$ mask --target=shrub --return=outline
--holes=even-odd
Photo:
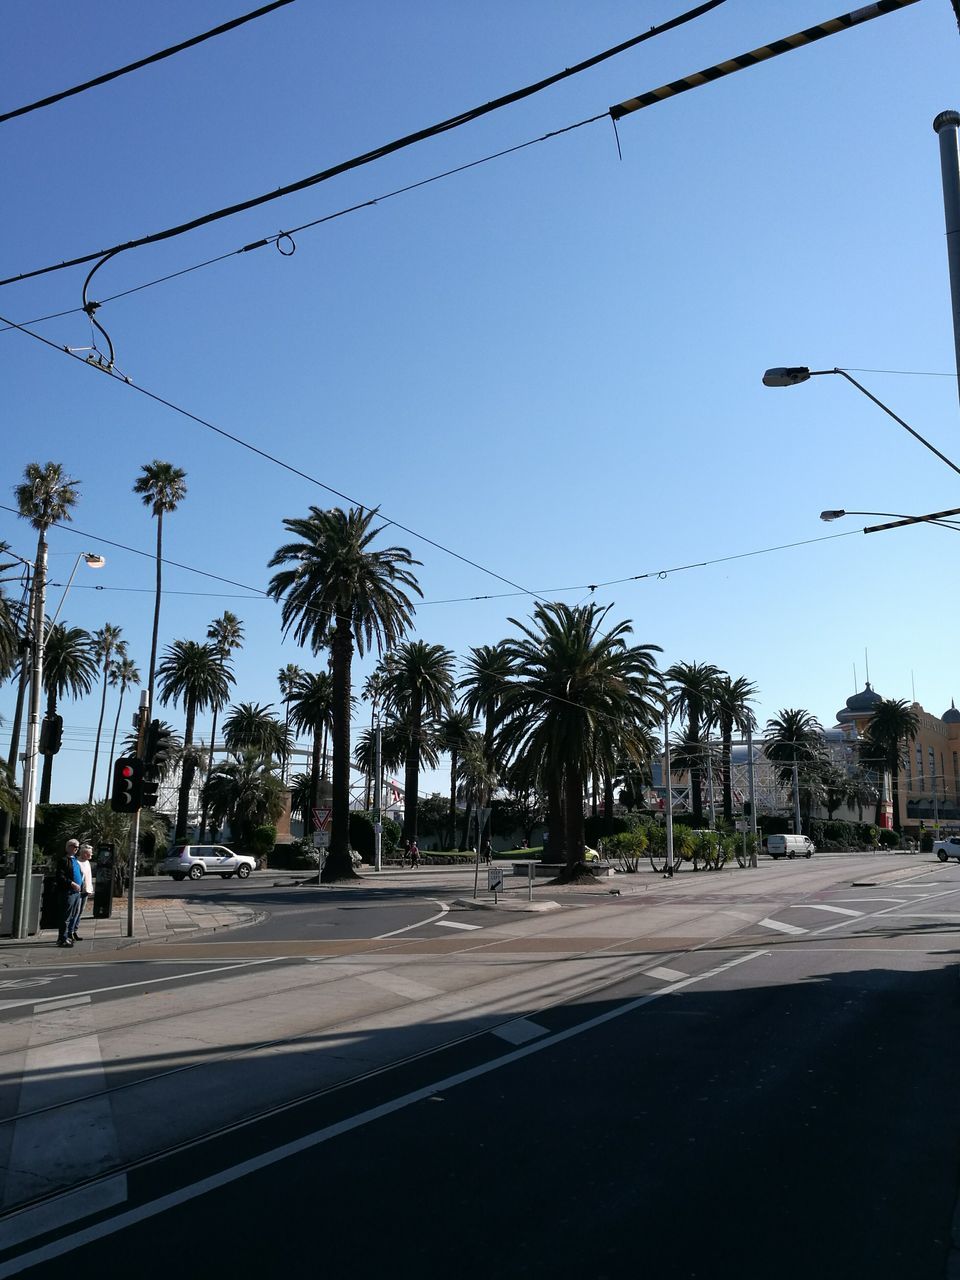
[[[372,813],[360,811],[351,811],[349,822],[349,838],[351,847],[358,852],[365,862],[373,863],[375,855],[375,836]],[[390,818],[382,817],[381,852],[385,855],[390,853],[400,845],[401,827]]]
[[[250,847],[254,856],[258,858],[266,857],[274,847],[276,840],[276,828],[268,823],[255,828],[251,833],[250,840]]]
[[[612,836],[628,832],[637,824],[635,819],[633,823],[628,819],[616,815],[607,820],[602,813],[595,815],[586,816],[584,827],[586,844],[591,847],[597,847],[597,842],[602,840],[606,844]]]
[[[897,848],[901,843],[901,833],[887,829],[880,829],[879,834],[879,844],[881,848]]]
[[[920,848],[921,852],[933,852],[934,834],[930,831],[925,830],[921,833],[920,842]]]
[[[637,828],[631,831],[623,831],[606,838],[604,842],[604,850],[609,860],[617,860],[620,870],[629,873],[637,873],[640,862],[648,846],[648,837],[646,831],[641,828]]]

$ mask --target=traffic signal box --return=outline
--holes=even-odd
[[[144,748],[144,756],[143,775],[141,785],[141,804],[143,808],[154,808],[158,800],[159,786],[159,774],[169,755],[169,737],[164,735],[160,720],[151,720],[147,730]]]
[[[122,757],[115,762],[111,798],[111,807],[113,811],[131,815],[137,812],[142,806],[143,774],[143,763],[134,757]]]
[[[39,750],[41,754],[53,756],[61,750],[63,731],[63,720],[59,714],[47,715],[43,719],[40,727]]]

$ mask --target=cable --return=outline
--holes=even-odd
[[[234,19],[206,32],[113,71],[102,75],[74,87],[4,113],[0,114],[0,124],[63,100],[159,61],[227,32],[288,4],[294,0],[273,0],[273,2],[238,18]]]
[[[726,0],[707,0],[694,8],[625,42],[544,79],[399,138],[282,187],[225,207],[155,233],[41,268],[32,270],[0,281],[1,286],[94,261],[107,255],[162,241],[309,188],[361,167],[425,140],[453,130],[506,106],[511,105],[641,43],[693,20],[722,4]],[[605,118],[608,113],[603,112],[589,120],[581,121],[580,126]],[[905,4],[914,0],[898,0]]]

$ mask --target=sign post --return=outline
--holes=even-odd
[[[491,866],[488,867],[488,891],[494,892],[495,905],[498,901],[497,895],[498,891],[503,891],[504,870],[502,866]]]

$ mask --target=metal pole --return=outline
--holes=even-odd
[[[20,822],[20,845],[15,886],[14,913],[12,932],[14,937],[21,938],[28,936],[30,897],[36,808],[36,785],[45,630],[44,621],[47,551],[45,532],[41,529],[38,544],[38,554],[34,571],[32,620],[33,654],[28,722],[23,775]]]
[[[135,936],[134,921],[136,891],[136,873],[139,844],[140,818],[139,807],[134,816],[128,855],[127,884],[127,935],[130,939]],[[138,727],[136,756],[142,763],[144,758],[145,732],[149,719],[149,691],[142,690],[140,696],[139,718]]]
[[[757,842],[757,827],[754,762],[752,730],[748,723],[746,735],[748,754],[748,790],[751,813],[750,814],[750,831],[753,838],[753,847],[750,859],[750,867],[755,869],[758,865]]]
[[[56,610],[51,620],[49,625],[51,629],[56,623],[73,580],[80,562],[87,553],[81,552],[78,555],[72,569]]]
[[[708,788],[708,802],[709,827],[712,832],[716,825],[716,815],[713,770],[713,760],[710,739],[708,735],[706,746],[706,761]]]
[[[799,792],[798,765],[795,756],[792,763],[792,781],[793,793],[795,834],[802,834]]]
[[[375,785],[374,808],[374,836],[375,868],[378,873],[382,870],[382,818],[381,805],[382,799],[380,774],[382,745],[380,724],[378,719],[374,734],[374,769]]]
[[[670,748],[669,737],[669,714],[664,720],[664,770],[666,789],[666,874],[672,877],[674,873],[673,809]]]
[[[937,115],[933,122],[933,127],[938,136],[939,143],[948,259],[953,317],[956,366],[960,375],[960,142],[957,137],[960,124],[960,114],[953,110],[946,110]],[[958,389],[960,389],[960,377],[958,375]]]

